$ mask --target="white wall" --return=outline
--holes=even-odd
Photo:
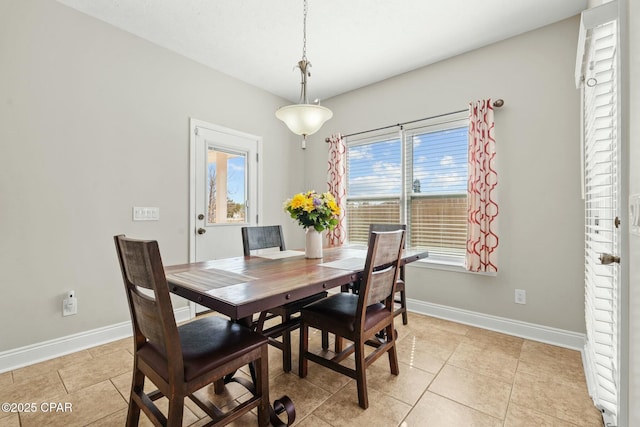
[[[408,297],[428,302],[580,333],[584,332],[584,313],[583,244],[584,217],[579,178],[579,94],[573,83],[579,19],[575,17],[538,30],[327,100],[323,103],[334,111],[334,116],[318,134],[312,136],[305,154],[308,187],[326,188],[326,165],[316,161],[326,157],[327,148],[323,138],[334,132],[351,133],[467,108],[469,101],[488,97],[505,99],[505,106],[495,113],[496,126],[499,212],[499,273],[493,277],[412,267],[407,272]],[[527,305],[514,305],[515,288],[527,290]]]
[[[166,265],[188,261],[188,214],[189,118],[192,117],[264,137],[263,185],[268,195],[263,202],[265,223],[284,223],[286,234],[293,234],[295,227],[281,209],[283,199],[300,189],[289,177],[301,174],[302,154],[295,140],[273,113],[285,101],[50,0],[3,0],[0,4],[0,265],[2,297],[0,303],[0,352],[129,320],[129,315],[111,236],[122,232],[133,237],[158,239]],[[61,295],[68,289],[75,289],[79,302],[78,316],[61,317]],[[159,206],[160,222],[132,222],[132,206]]]

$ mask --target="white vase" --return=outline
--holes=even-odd
[[[306,228],[306,237],[305,254],[306,258],[323,258],[323,251],[322,247],[323,245],[322,237],[322,233],[317,231],[313,228]]]

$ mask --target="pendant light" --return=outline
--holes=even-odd
[[[277,118],[283,121],[292,132],[303,137],[303,147],[305,149],[306,137],[317,132],[327,120],[329,120],[333,115],[332,111],[325,107],[319,105],[319,103],[309,104],[306,85],[307,79],[310,75],[309,69],[311,65],[306,56],[306,29],[307,7],[307,0],[304,0],[303,23],[303,55],[297,66],[300,70],[302,79],[301,84],[301,91],[299,103],[286,106],[279,108],[275,113]]]

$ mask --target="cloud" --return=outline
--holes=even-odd
[[[348,156],[350,161],[368,159],[373,159],[372,149],[371,151],[371,145],[363,145],[361,146],[353,147],[348,150]]]
[[[440,161],[440,165],[443,166],[454,166],[455,164],[455,162],[453,157],[449,155],[445,155]]]
[[[370,174],[361,176],[352,177],[350,181],[349,190],[349,194],[353,196],[372,195],[386,195],[399,194],[401,185],[401,166],[396,162],[377,161],[371,165]]]
[[[433,178],[432,182],[436,185],[440,187],[446,188],[451,187],[457,187],[466,186],[467,181],[467,177],[458,173],[454,172],[453,173],[443,174],[439,174]]]

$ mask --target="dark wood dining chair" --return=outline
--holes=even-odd
[[[259,426],[266,426],[269,422],[268,347],[266,338],[248,328],[219,317],[204,317],[177,327],[175,320],[167,282],[157,242],[130,239],[120,234],[114,238],[131,315],[134,337],[134,357],[133,376],[126,425],[131,426],[138,425],[141,409],[155,425],[181,427],[185,398],[189,398],[207,413],[212,419],[211,424],[227,425],[257,407]],[[199,399],[192,393],[251,363],[255,369],[255,387],[245,381],[237,381],[251,390],[253,396],[224,413],[211,402]],[[168,411],[166,417],[153,402],[163,396],[169,400]],[[158,388],[155,392],[145,393],[144,385],[147,378]]]
[[[318,294],[263,312],[253,324],[256,331],[260,332],[269,338],[269,343],[283,352],[283,369],[286,373],[292,370],[291,354],[291,332],[299,328],[299,310],[306,305],[326,297],[328,292],[323,292]],[[282,251],[286,250],[282,229],[280,225],[264,226],[241,227],[244,255],[251,256],[252,251],[271,248],[278,248]],[[280,324],[264,329],[265,322],[276,317],[282,318]],[[323,333],[323,348],[328,348],[328,336]],[[281,341],[277,340],[281,337]]]
[[[408,325],[408,318],[406,298],[405,275],[405,267],[401,265],[400,269],[398,281],[396,284],[396,293],[394,297],[394,303],[399,305],[397,309],[396,307],[394,314],[395,316],[402,315],[402,320],[404,325]],[[370,224],[369,233],[374,232],[385,231],[406,230],[406,224],[387,224],[382,223],[378,224]]]
[[[340,292],[307,306],[301,310],[299,377],[307,377],[309,360],[355,379],[357,383],[359,405],[366,410],[368,406],[366,368],[383,355],[388,354],[390,369],[393,375],[399,375],[399,368],[395,344],[396,336],[394,329],[394,293],[399,271],[405,232],[400,230],[387,232],[370,232],[368,251],[363,276],[363,280],[358,294]],[[343,338],[352,341],[351,345],[331,358],[309,351],[308,347],[309,327],[335,334],[336,339]],[[355,352],[355,369],[340,363]],[[371,345],[376,349],[365,357],[365,345]],[[384,339],[377,338],[376,334],[385,329]]]
[[[251,251],[256,250],[272,248],[279,248],[280,252],[286,249],[281,225],[275,225],[273,226],[263,226],[243,227],[241,228],[244,256],[251,256]]]

